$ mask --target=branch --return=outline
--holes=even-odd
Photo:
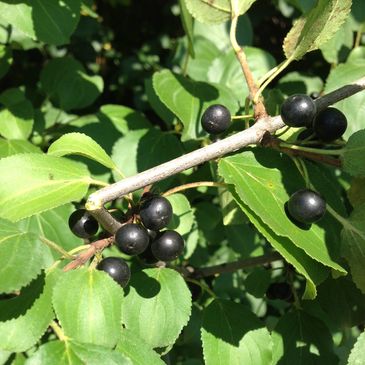
[[[101,212],[103,222],[110,228],[109,232],[115,233],[119,223],[106,211],[102,209],[105,203],[113,200],[134,191],[167,178],[178,173],[206,162],[218,158],[252,144],[259,144],[266,132],[272,134],[284,126],[280,116],[273,117],[265,117],[258,120],[252,127],[204,147],[152,168],[103,188],[90,195],[86,204],[86,209],[99,220]],[[316,100],[320,108],[329,105],[352,95],[365,89],[365,77],[355,82],[341,88]]]
[[[86,263],[91,257],[95,255],[95,253],[102,250],[113,243],[114,241],[114,236],[110,237],[96,241],[90,244],[89,248],[85,250],[85,251],[81,253],[72,261],[63,268],[63,271],[67,271],[72,270]]]
[[[237,11],[238,5],[237,0],[231,0],[231,19],[230,36],[230,40],[232,47],[241,66],[250,94],[250,99],[253,100],[258,91],[258,87],[256,83],[250,68],[247,61],[247,58],[242,48],[238,43],[236,37],[236,31],[239,14]],[[254,105],[255,115],[255,119],[257,119],[268,116],[262,98],[261,98],[254,102],[255,106]]]
[[[274,261],[282,260],[284,258],[277,252],[274,252],[261,256],[246,259],[242,259],[232,262],[216,265],[204,268],[186,268],[185,276],[198,279],[201,278],[229,272],[234,272],[241,269],[245,269],[260,265],[267,264]]]

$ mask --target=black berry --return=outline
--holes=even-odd
[[[347,127],[347,119],[345,115],[339,110],[331,107],[324,110],[319,113],[315,119],[313,125],[314,130],[317,137],[324,142],[330,142],[335,140],[341,137],[345,131]]]
[[[167,230],[160,233],[156,240],[152,243],[151,248],[153,254],[158,260],[165,261],[171,261],[176,259],[180,255],[181,255],[184,249],[184,241],[181,235],[175,231],[171,230]]]
[[[280,282],[278,283],[274,283],[270,284],[270,285],[266,292],[266,297],[269,299],[279,299],[283,300],[290,301],[292,297],[292,292],[291,288],[289,284],[285,282]]]
[[[316,114],[316,106],[312,98],[304,94],[297,94],[289,97],[285,100],[281,107],[281,116],[283,121],[287,126],[294,127],[310,127],[313,120]]]
[[[157,231],[167,226],[170,221],[172,217],[172,207],[170,202],[165,198],[161,196],[153,196],[144,200],[143,199],[140,209],[140,217],[142,222],[145,227],[153,231]]]
[[[291,217],[295,220],[302,223],[310,224],[315,222],[321,219],[324,215],[326,211],[326,203],[324,199],[316,192],[308,189],[304,189],[297,191],[290,196],[288,203],[288,211]]]
[[[227,130],[230,124],[231,120],[231,115],[229,110],[224,106],[219,104],[215,104],[208,107],[205,111],[202,116],[201,121],[202,126],[205,131],[211,134],[218,134],[222,133]]]
[[[89,238],[95,234],[98,230],[99,226],[97,220],[84,209],[78,209],[70,215],[68,223],[71,230],[75,235],[81,238]]]
[[[105,272],[113,278],[117,283],[123,287],[127,285],[130,279],[130,270],[128,266],[124,260],[120,258],[116,257],[106,257],[97,265],[97,269]]]
[[[150,239],[146,229],[140,225],[132,223],[128,223],[119,228],[115,235],[115,242],[120,251],[128,255],[136,255],[140,254],[145,251],[149,243]]]

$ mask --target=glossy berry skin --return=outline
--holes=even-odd
[[[339,110],[331,107],[324,110],[319,113],[315,119],[313,123],[313,128],[317,137],[324,142],[330,142],[335,140],[341,137],[344,133],[347,127],[347,119],[345,115]]]
[[[285,282],[280,282],[278,283],[274,283],[270,284],[270,285],[266,292],[266,297],[269,299],[279,299],[283,300],[290,301],[292,297],[292,292],[291,288],[289,284]]]
[[[115,235],[115,242],[120,251],[128,255],[136,255],[140,254],[145,251],[148,246],[150,239],[146,229],[140,225],[132,223],[128,223],[119,228]]]
[[[174,260],[181,255],[184,249],[184,241],[181,235],[175,231],[171,230],[167,230],[160,233],[156,240],[152,243],[151,248],[153,254],[158,260],[165,261],[170,261]]]
[[[326,211],[326,203],[324,199],[316,192],[309,189],[304,189],[296,191],[289,199],[288,206],[288,211],[291,217],[296,221],[303,223],[310,224],[315,222],[321,219],[324,215]]]
[[[120,285],[124,287],[128,284],[131,275],[129,267],[123,259],[116,257],[108,257],[100,261],[96,268],[107,273],[110,276]]]
[[[78,209],[71,214],[68,221],[69,226],[72,232],[77,236],[81,238],[89,238],[95,234],[98,230],[99,226],[97,220],[92,216],[84,209]]]
[[[142,222],[145,227],[153,231],[157,231],[167,226],[170,221],[172,217],[172,207],[170,202],[164,197],[155,195],[146,199],[142,201],[140,208],[140,217]]]
[[[203,114],[201,120],[202,128],[207,132],[211,134],[218,134],[222,133],[227,130],[230,124],[231,120],[231,115],[229,110],[224,106],[219,104],[215,104],[208,107]]]
[[[296,94],[287,98],[283,103],[281,107],[281,116],[283,121],[287,126],[294,127],[310,127],[314,118],[316,114],[316,106],[312,98],[304,94]]]

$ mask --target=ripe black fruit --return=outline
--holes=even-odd
[[[153,254],[158,260],[165,261],[171,261],[175,259],[182,254],[184,247],[184,241],[181,235],[175,231],[171,230],[167,230],[160,233],[156,240],[152,243],[151,248]]]
[[[153,231],[157,231],[167,226],[170,221],[172,217],[172,207],[170,202],[165,198],[161,196],[153,196],[142,201],[140,209],[140,217],[142,222],[145,227]]]
[[[145,251],[149,243],[150,239],[146,229],[140,225],[132,223],[128,223],[119,228],[115,235],[115,242],[120,251],[128,255],[136,255],[140,254]]]
[[[297,191],[290,196],[288,203],[288,211],[291,217],[295,220],[299,222],[309,224],[313,223],[317,221],[323,217],[326,211],[326,203],[324,199],[316,192],[309,189],[304,189]]]
[[[229,110],[224,106],[219,104],[215,104],[208,107],[205,111],[202,116],[201,121],[202,126],[205,131],[211,134],[219,134],[227,130],[230,124],[231,120],[231,115]]]
[[[345,115],[339,110],[335,108],[330,107],[320,112],[316,117],[313,123],[314,130],[317,137],[324,142],[330,142],[335,140],[341,137],[345,131],[347,127],[347,119]]]
[[[130,270],[128,266],[124,260],[120,258],[116,257],[106,257],[95,267],[99,270],[104,271],[112,277],[117,283],[123,287],[127,285],[130,279]]]
[[[77,236],[81,238],[89,238],[95,234],[98,230],[99,226],[97,220],[92,216],[84,209],[78,209],[71,214],[68,221],[69,226],[72,232]]]
[[[316,106],[312,98],[304,94],[296,94],[287,98],[284,102],[281,107],[281,116],[283,121],[287,126],[294,127],[310,127],[314,118],[316,114]]]
[[[285,282],[280,282],[278,283],[274,283],[270,284],[270,285],[266,292],[266,297],[269,299],[279,299],[289,301],[291,301],[292,297],[292,292],[291,288],[289,284]]]

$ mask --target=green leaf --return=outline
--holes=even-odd
[[[265,224],[262,221],[248,206],[243,203],[237,193],[233,193],[234,197],[244,212],[257,229],[284,258],[289,263],[294,266],[296,270],[306,278],[306,286],[305,291],[303,294],[303,299],[313,299],[317,296],[316,286],[322,282],[327,277],[329,269],[327,269],[316,261],[312,259],[301,249],[296,246],[287,238],[278,235]]]
[[[230,0],[185,0],[188,9],[192,16],[201,22],[209,24],[220,23],[230,19],[231,15],[231,5]],[[240,15],[246,12],[256,0],[238,0],[238,9]]]
[[[116,347],[116,351],[120,352],[127,357],[133,361],[133,365],[146,365],[144,364],[153,365],[164,365],[165,363],[155,351],[150,348],[145,342],[134,333],[127,329],[123,329],[121,334],[121,338]]]
[[[125,176],[130,176],[147,169],[153,167],[177,157],[183,154],[183,150],[181,142],[174,135],[170,134],[164,133],[157,129],[141,129],[131,131],[121,138],[114,144],[112,154],[112,159],[120,171],[122,171]],[[119,178],[114,173],[116,181]]]
[[[93,103],[103,90],[103,81],[101,77],[97,76],[91,76],[87,75],[81,63],[75,59],[70,57],[63,58],[59,58],[49,61],[42,71],[40,78],[43,89],[56,104],[66,111],[73,109],[81,109]]]
[[[42,153],[42,152],[39,147],[36,146],[26,140],[6,139],[0,139],[0,158],[6,157],[17,154],[24,153]]]
[[[352,206],[355,207],[359,206],[365,203],[365,178],[355,177],[356,178],[352,179],[350,188],[347,192],[348,198]]]
[[[347,273],[335,260],[339,255],[339,243],[337,239],[339,232],[339,227],[328,213],[320,225],[314,224],[307,230],[302,229],[290,221],[285,212],[285,204],[288,200],[290,195],[304,185],[304,181],[288,157],[263,149],[256,149],[222,159],[219,165],[219,172],[226,182],[234,185],[236,191],[243,203],[247,206],[278,236],[289,238],[295,245],[305,251],[310,257],[327,266],[341,273]],[[337,191],[326,182],[327,178],[321,175],[321,171],[313,165],[307,165],[312,184],[324,195],[328,204],[339,204],[335,198]]]
[[[48,342],[39,347],[39,348],[25,363],[25,365],[41,365],[45,364],[74,365],[98,365],[102,364],[115,365],[132,365],[131,361],[120,353],[101,346],[98,346],[94,344],[89,344],[81,343],[73,340],[59,341],[57,340]]]
[[[0,44],[0,78],[2,78],[8,71],[13,61],[12,53],[12,49],[8,46],[7,46]]]
[[[194,36],[199,37],[203,37],[207,39],[215,45],[220,51],[225,52],[231,49],[230,34],[230,20],[224,23],[216,24],[204,24],[196,20],[194,23]],[[252,44],[253,32],[252,26],[249,18],[247,15],[239,16],[237,27],[237,32],[236,36],[239,44],[247,46]]]
[[[0,102],[5,108],[0,111],[0,134],[8,139],[27,139],[31,134],[33,126],[33,120],[34,112],[32,104],[26,98],[24,92],[16,88],[5,90],[0,96]]]
[[[89,137],[84,134],[80,133],[69,133],[62,136],[50,145],[47,152],[48,155],[60,157],[71,154],[79,155],[84,156],[91,159],[96,161],[110,169],[115,169],[116,167],[112,160],[99,144]]]
[[[168,125],[170,125],[174,122],[175,116],[165,105],[159,98],[156,92],[153,87],[152,78],[147,78],[149,79],[145,79],[145,90],[148,100],[148,102],[157,115]]]
[[[9,21],[12,25],[30,37],[46,43],[58,45],[67,43],[79,20],[81,0],[64,0],[60,2],[57,0],[49,0],[46,2],[39,0],[32,1],[32,3],[8,0],[0,2],[0,20]]]
[[[284,40],[283,49],[287,59],[295,60],[299,60],[307,53],[317,49],[331,39],[345,21],[351,9],[351,0],[319,0],[314,8],[304,16],[296,21]]]
[[[112,348],[119,341],[121,326],[121,309],[123,298],[123,289],[109,276],[105,272],[81,268],[63,274],[54,290],[53,299],[53,303],[56,315],[59,320],[66,335],[78,341]]]
[[[20,289],[38,276],[42,269],[46,268],[52,261],[52,257],[49,248],[40,241],[37,235],[29,231],[20,229],[17,225],[0,218],[0,293],[9,293]]]
[[[191,231],[192,226],[194,222],[194,214],[190,203],[184,194],[177,193],[167,197],[171,204],[173,209],[173,215],[172,219],[167,228],[174,230],[181,234],[185,238]]]
[[[354,346],[351,351],[350,355],[348,359],[347,365],[364,365],[365,363],[364,353],[365,343],[365,332],[364,332],[359,335],[359,336]]]
[[[231,50],[215,59],[209,68],[208,73],[208,80],[215,83],[226,86],[228,88],[233,92],[240,103],[244,105],[244,102],[249,93],[247,85],[240,65],[233,50]],[[275,59],[267,52],[263,51],[262,49],[251,47],[245,47],[245,52],[249,66],[253,75],[256,80],[264,75],[276,65]]]
[[[150,128],[151,125],[144,115],[128,107],[120,105],[107,104],[102,106],[99,113],[97,115],[102,121],[107,120],[111,122],[117,130],[123,134],[127,134],[131,130],[146,128]]]
[[[216,47],[214,43],[207,39],[199,36],[194,36],[194,42],[196,49],[194,58],[190,59],[187,65],[187,73],[192,79],[202,81],[208,81],[208,71],[210,66],[216,57],[217,57],[221,54],[220,50]]]
[[[336,355],[333,352],[333,345],[332,335],[322,321],[302,311],[294,311],[286,314],[280,319],[272,334],[273,344],[273,364],[315,364],[332,365],[338,363]]]
[[[66,204],[39,214],[36,214],[17,223],[20,230],[36,234],[38,237],[41,236],[46,238],[51,241],[55,242],[59,246],[68,251],[83,244],[83,240],[75,236],[69,228],[68,223],[69,217],[76,208],[71,204]],[[59,253],[52,250],[53,257],[58,259],[60,257]]]
[[[144,341],[152,347],[163,347],[174,343],[182,329],[187,324],[191,311],[191,294],[180,274],[173,270],[165,268],[147,269],[133,274],[131,278],[130,285],[130,290],[123,303],[122,310],[122,322],[126,328],[132,331]]]
[[[90,181],[88,170],[83,164],[68,160],[65,158],[30,153],[28,154],[14,155],[0,160],[0,186],[2,187],[0,193],[0,216],[12,221],[16,221],[46,210],[54,208],[72,201],[78,201],[86,194]],[[21,179],[19,174],[21,171]]]
[[[277,86],[284,95],[289,96],[296,93],[309,94],[313,92],[320,92],[323,87],[323,82],[320,77],[316,76],[312,76],[298,72],[290,72],[280,79]]]
[[[183,141],[200,138],[207,134],[202,129],[200,121],[201,116],[205,109],[210,105],[217,103],[225,105],[230,111],[232,115],[238,110],[238,105],[232,93],[228,88],[218,85],[192,81],[180,75],[177,75],[168,70],[164,70],[153,74],[153,86],[157,94],[163,103],[180,119],[184,126],[182,138]]]
[[[12,299],[1,301],[0,318],[0,349],[13,352],[22,352],[30,348],[38,341],[45,331],[54,317],[51,300],[52,295],[52,291],[57,280],[59,272],[55,271],[45,277],[41,275],[28,286],[21,291],[20,295]]]
[[[256,316],[243,305],[225,300],[214,300],[204,311],[202,330],[202,338],[205,363],[211,365],[240,365],[244,364],[251,365],[266,365],[271,363],[273,346],[271,337],[269,332]]]
[[[324,92],[328,93],[335,90],[343,85],[347,85],[356,80],[364,76],[365,72],[365,63],[363,57],[359,60],[346,63],[338,66],[331,71],[327,79]],[[346,138],[350,137],[353,133],[364,128],[364,125],[362,116],[365,112],[365,92],[360,92],[335,104],[335,107],[342,111],[346,115],[348,122],[348,126],[344,136]]]
[[[344,171],[348,173],[353,176],[360,176],[365,177],[365,129],[364,129],[351,135],[344,149],[342,156],[343,166]]]
[[[355,285],[351,277],[342,277],[335,279],[329,278],[323,283],[318,286],[318,296],[316,301],[307,301],[302,303],[304,310],[310,314],[315,316],[325,322],[331,331],[331,332],[342,331],[362,323],[365,316],[365,296]]]
[[[262,298],[266,292],[270,284],[271,280],[271,275],[269,271],[269,270],[262,268],[255,268],[246,278],[245,283],[245,287],[248,292],[253,295],[257,298]]]
[[[188,47],[190,56],[194,58],[195,54],[194,50],[193,33],[193,23],[194,23],[193,19],[191,15],[187,10],[185,0],[179,0],[180,12],[181,21],[188,40]]]
[[[364,224],[365,218],[365,204],[362,204],[354,209],[349,218],[350,219],[344,221],[343,229],[341,233],[342,243],[341,247],[342,255],[350,265],[350,270],[354,281],[357,287],[365,294],[365,269],[364,265],[365,255],[365,228]]]
[[[333,64],[337,64],[345,61],[353,46],[353,32],[351,28],[351,22],[349,18],[345,22],[330,40],[321,46],[320,48],[325,59],[329,63]]]

